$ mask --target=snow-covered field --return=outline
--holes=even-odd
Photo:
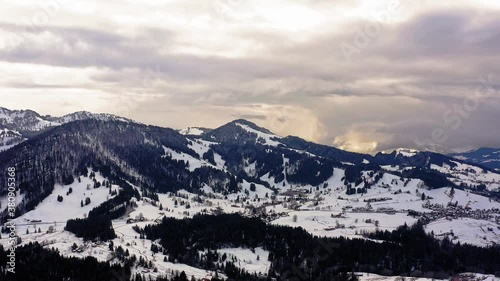
[[[283,217],[272,222],[274,224],[295,227],[302,227],[307,231],[314,235],[326,237],[339,237],[341,236],[353,238],[364,238],[360,235],[364,232],[374,232],[376,229],[394,231],[397,227],[405,224],[410,225],[416,222],[416,219],[400,213],[391,215],[380,213],[347,213],[339,217],[332,217],[333,212],[319,211],[298,211],[289,213],[289,217]]]
[[[74,183],[69,185],[64,185],[56,184],[52,193],[46,198],[33,210],[17,218],[16,223],[20,226],[20,230],[25,230],[25,227],[39,224],[32,221],[40,221],[39,223],[50,223],[57,222],[64,226],[67,220],[75,218],[82,218],[87,215],[89,211],[106,201],[112,198],[109,188],[102,186],[98,188],[94,189],[94,181],[88,177],[80,177],[81,183],[76,178]],[[102,183],[105,179],[98,173],[96,173],[95,179]],[[82,207],[81,202],[86,200],[86,198],[90,198],[90,203]],[[115,185],[110,189],[113,191],[119,191],[119,187]],[[62,196],[64,200],[58,203],[57,197]],[[72,189],[72,193],[67,195],[70,188]]]
[[[426,231],[429,233],[433,232],[437,238],[443,238],[446,236],[451,240],[455,242],[465,243],[484,247],[492,245],[500,245],[500,226],[493,222],[482,220],[478,220],[467,218],[462,218],[455,220],[450,220],[442,219],[432,222],[426,226]]]
[[[269,252],[260,247],[254,249],[234,248],[226,248],[218,249],[217,252],[222,255],[226,254],[227,260],[231,260],[235,261],[235,265],[240,268],[245,270],[250,273],[255,273],[259,275],[266,275],[271,265],[270,260],[268,262]]]

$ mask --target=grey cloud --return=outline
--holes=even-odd
[[[147,120],[157,120],[156,124],[174,127],[185,124],[181,118],[161,119],[162,113],[171,116],[182,110],[210,108],[209,114],[214,114],[207,123],[190,125],[213,126],[233,118],[245,118],[263,121],[268,119],[269,115],[254,112],[264,105],[282,106],[289,105],[307,109],[319,119],[318,127],[327,130],[319,141],[331,145],[335,140],[353,133],[364,134],[363,139],[378,142],[377,151],[399,147],[415,147],[415,141],[429,138],[435,128],[445,127],[443,113],[470,96],[480,84],[479,77],[500,72],[500,58],[497,51],[500,41],[500,13],[496,11],[439,10],[416,15],[407,22],[384,25],[380,35],[353,57],[353,61],[347,61],[338,46],[343,42],[352,43],[357,27],[362,27],[368,22],[355,22],[334,32],[325,32],[304,42],[296,42],[290,35],[271,30],[240,31],[237,36],[254,39],[264,45],[263,52],[240,58],[171,54],[165,51],[176,44],[176,31],[165,28],[143,30],[141,35],[133,38],[102,31],[84,29],[46,27],[47,31],[60,38],[72,51],[68,53],[42,46],[25,46],[9,52],[0,51],[0,61],[21,62],[78,68],[93,66],[107,70],[91,77],[97,85],[111,85],[109,91],[116,93],[140,90],[161,94],[144,102],[140,102],[131,114]],[[500,132],[494,120],[500,120],[498,91],[469,116],[457,130],[449,130],[448,140],[442,146],[447,150],[476,146],[500,146]],[[141,84],[151,69],[159,83],[149,89]],[[29,84],[4,84],[5,87],[24,88]],[[496,77],[491,86],[500,90],[500,77]],[[234,114],[234,108],[246,110],[240,114]],[[88,49],[79,48],[82,41],[88,45]],[[322,1],[308,1],[316,5],[323,5]],[[21,28],[0,24],[0,28]],[[284,117],[278,115],[276,126]],[[44,85],[33,84],[34,89]],[[353,5],[350,1],[341,5]]]
[[[248,114],[233,114],[232,116],[236,117],[235,118],[235,119],[239,119],[256,120],[266,120],[267,118],[267,116],[266,115]]]

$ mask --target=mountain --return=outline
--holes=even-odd
[[[132,120],[110,114],[98,114],[82,111],[73,113],[60,117],[55,117],[48,115],[43,116],[32,110],[11,110],[1,107],[0,108],[0,128],[4,133],[0,134],[0,151],[8,149],[48,129],[71,122],[81,120],[92,119],[106,121],[116,121],[133,122]],[[14,139],[12,134],[18,135]],[[5,133],[9,130],[9,134]]]
[[[51,117],[44,117],[40,116],[37,112],[30,110],[11,110],[4,108],[0,107],[0,129],[8,129],[17,131],[22,133],[25,132],[34,132],[43,130],[52,127],[60,125],[60,123],[49,120],[47,120]]]
[[[500,171],[500,148],[481,148],[463,153],[458,153],[450,154],[450,156],[455,158],[484,166],[494,170]]]
[[[60,117],[43,117],[32,111],[11,111],[3,109],[2,126],[32,133],[32,137],[0,154],[0,170],[12,166],[18,167],[19,186],[25,200],[20,207],[21,213],[32,209],[42,200],[52,192],[54,184],[72,182],[90,168],[97,169],[110,178],[120,178],[154,192],[171,192],[183,189],[196,193],[206,188],[225,195],[248,191],[254,184],[269,194],[292,188],[314,188],[327,185],[337,171],[344,173],[340,183],[347,194],[362,193],[379,181],[379,172],[391,173],[404,179],[419,179],[428,188],[454,187],[483,192],[496,192],[499,188],[500,176],[486,168],[471,165],[460,160],[436,153],[395,151],[390,154],[380,153],[374,156],[349,152],[332,147],[313,143],[294,136],[281,137],[247,120],[236,120],[215,129],[206,131],[198,135],[184,135],[175,130],[140,124],[127,119],[106,114],[95,114],[80,112]],[[4,128],[4,147],[26,138],[20,133]]]
[[[304,259],[315,254],[315,244],[327,245],[338,243],[342,250],[336,251],[316,269],[308,271],[327,280],[334,280],[323,274],[331,269],[347,267],[349,271],[394,275],[430,276],[443,279],[462,271],[493,273],[500,269],[493,261],[498,258],[500,239],[500,174],[487,167],[438,153],[401,149],[371,156],[314,143],[295,136],[280,136],[247,120],[235,120],[212,130],[190,129],[185,131],[146,125],[112,115],[81,112],[61,117],[43,117],[32,111],[3,111],[0,134],[5,151],[0,152],[0,171],[15,167],[17,208],[14,215],[20,239],[19,259],[30,260],[30,253],[36,252],[40,259],[49,256],[64,263],[67,257],[86,258],[87,265],[79,265],[78,259],[71,260],[75,267],[86,267],[101,263],[100,269],[108,273],[111,265],[119,265],[140,276],[121,280],[186,280],[174,277],[182,271],[198,280],[206,279],[258,280],[265,276],[280,277],[294,266],[301,269],[306,263]],[[0,220],[7,221],[9,200],[6,185],[0,185]],[[453,263],[442,262],[449,251],[459,253]],[[0,182],[7,182],[9,174],[0,172]],[[0,245],[8,246],[8,239],[0,239]],[[406,263],[398,263],[404,254]],[[72,270],[65,277],[76,275]],[[4,233],[9,231],[3,223]]]
[[[45,118],[56,123],[63,124],[75,121],[83,120],[92,119],[103,121],[114,121],[131,122],[135,122],[133,120],[111,114],[101,113],[92,113],[85,111],[80,111],[78,112],[72,113],[65,115],[61,117],[56,117],[46,116]]]

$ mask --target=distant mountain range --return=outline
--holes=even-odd
[[[460,153],[450,154],[450,156],[458,159],[463,160],[482,165],[491,169],[496,169],[494,170],[500,171],[500,148],[481,148],[464,153]]]
[[[90,119],[109,121],[113,120],[118,121],[131,122],[132,120],[110,114],[97,114],[84,111],[77,112],[65,115],[61,117],[55,117],[48,115],[43,116],[32,110],[11,110],[6,108],[0,107],[0,134],[0,151],[8,149],[21,142],[46,130],[64,124],[75,121]]]

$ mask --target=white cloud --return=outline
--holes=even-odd
[[[240,116],[246,117],[283,135],[291,134],[352,150],[371,152],[398,146],[411,147],[415,139],[427,137],[434,128],[441,125],[443,111],[468,96],[476,87],[480,76],[498,72],[500,58],[497,54],[500,4],[488,0],[429,1],[319,1],[315,0],[277,1],[254,0],[164,1],[29,0],[23,1],[5,0],[0,11],[0,71],[10,74],[0,77],[0,105],[15,108],[31,108],[41,112],[59,115],[76,110],[87,110],[119,114],[148,123],[171,127],[200,126],[214,127]],[[475,132],[477,127],[494,128],[493,119],[500,117],[488,106],[498,104],[498,97],[492,96],[480,110],[475,111],[445,145],[450,149],[462,146],[496,145]],[[366,27],[387,16],[376,33],[348,61],[340,47],[342,43],[355,44]]]

